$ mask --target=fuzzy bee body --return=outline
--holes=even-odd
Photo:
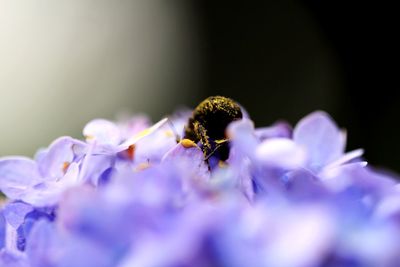
[[[232,99],[220,96],[213,96],[204,100],[195,108],[191,117],[189,118],[188,123],[185,128],[184,138],[192,140],[196,143],[200,143],[206,160],[213,154],[217,154],[220,160],[226,160],[229,155],[229,142],[226,137],[225,132],[226,127],[232,122],[242,118],[243,116],[240,106],[234,101]]]

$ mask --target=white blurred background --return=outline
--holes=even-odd
[[[198,94],[198,66],[199,58],[196,45],[196,35],[192,29],[193,24],[191,10],[183,2],[157,0],[127,1],[97,0],[0,0],[0,155],[21,154],[32,156],[37,148],[48,145],[55,138],[62,135],[70,135],[80,137],[82,127],[90,120],[97,117],[113,118],[120,112],[124,111],[149,113],[155,120],[172,111],[178,104],[190,103]]]

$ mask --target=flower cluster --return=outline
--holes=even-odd
[[[61,136],[45,149],[39,150],[33,159],[22,157],[7,157],[0,159],[0,189],[6,197],[0,212],[0,267],[187,267],[224,266],[279,267],[400,266],[400,188],[394,176],[372,170],[362,159],[362,149],[345,153],[346,135],[326,113],[317,111],[300,120],[294,128],[282,122],[263,128],[256,128],[249,118],[232,122],[225,131],[230,147],[229,158],[224,162],[215,157],[205,160],[201,145],[188,140],[176,141],[176,133],[182,133],[189,116],[189,112],[181,112],[152,126],[148,119],[140,116],[118,123],[100,119],[89,122],[83,130],[86,141]]]

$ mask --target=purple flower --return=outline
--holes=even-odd
[[[84,157],[84,152],[86,148],[86,144],[80,141],[67,137],[61,137],[53,142],[48,149],[40,152],[35,160],[23,157],[8,157],[0,159],[0,190],[9,198],[15,200],[21,200],[27,203],[37,206],[45,206],[57,204],[62,193],[65,189],[80,183],[79,168]]]
[[[1,250],[0,253],[0,266],[15,267],[30,267],[30,264],[26,258],[26,256],[22,254],[18,253],[13,253],[5,250]]]
[[[364,151],[360,150],[357,150],[344,154],[344,151],[346,143],[346,135],[344,131],[340,130],[326,113],[319,111],[317,111],[303,118],[295,127],[293,133],[293,141],[297,144],[304,147],[306,150],[308,158],[305,167],[311,171],[317,173],[323,172],[330,168],[334,168],[352,161],[360,157]]]
[[[286,123],[281,122],[268,127],[256,128],[248,116],[229,125],[226,132],[230,147],[229,159],[220,162],[218,155],[205,160],[201,145],[186,139],[177,142],[177,137],[181,136],[189,114],[179,113],[152,126],[146,117],[135,117],[124,122],[116,122],[100,119],[91,121],[84,128],[85,142],[66,137],[59,138],[46,149],[38,151],[34,160],[22,157],[8,157],[0,159],[0,189],[8,198],[0,210],[0,266],[23,267],[163,267],[242,266],[267,267],[378,266],[397,267],[400,257],[400,194],[399,186],[393,175],[376,171],[361,160],[362,149],[345,153],[346,136],[326,113],[318,111],[306,116],[293,129]]]

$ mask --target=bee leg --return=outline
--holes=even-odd
[[[217,144],[215,148],[209,153],[207,154],[209,155],[205,155],[205,159],[207,162],[209,158],[223,145],[221,144]]]
[[[209,138],[207,135],[207,131],[204,127],[204,126],[197,122],[195,122],[194,125],[194,129],[196,134],[197,132],[197,137],[200,141],[202,145],[202,147],[203,153],[205,157],[212,151],[212,147],[210,143]]]

